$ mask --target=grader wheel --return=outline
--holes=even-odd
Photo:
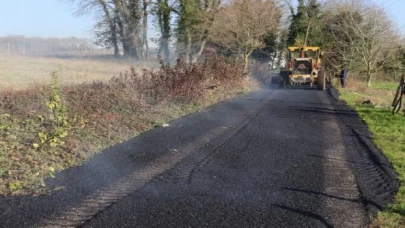
[[[325,75],[323,71],[319,71],[318,73],[317,80],[317,86],[318,90],[325,90],[326,88],[326,80]]]

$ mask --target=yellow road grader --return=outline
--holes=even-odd
[[[301,85],[310,85],[312,88],[315,84],[319,90],[325,90],[326,86],[325,77],[324,73],[321,69],[321,53],[319,47],[310,47],[304,46],[302,47],[288,47],[288,67],[280,70],[279,87],[283,87]]]

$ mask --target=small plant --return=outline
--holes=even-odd
[[[48,144],[49,146],[54,147],[60,145],[64,145],[64,140],[68,135],[68,128],[69,130],[68,122],[68,118],[66,106],[63,104],[62,95],[59,84],[59,78],[57,72],[53,72],[52,77],[51,94],[49,98],[46,102],[50,115],[49,116],[49,121],[44,125],[48,125],[45,132],[38,132],[38,137],[39,141],[33,144],[34,148],[38,148],[42,145]],[[41,116],[38,118],[43,121],[46,120]]]
[[[67,118],[68,120],[67,115],[66,106],[63,104],[61,91],[59,85],[59,78],[56,72],[53,72],[52,75],[53,83],[52,81],[51,91],[51,95],[49,99],[46,103],[51,113],[50,120],[52,120],[53,124],[58,127],[66,127],[68,123]]]
[[[12,191],[16,191],[21,189],[22,187],[22,186],[21,182],[17,181],[9,183],[9,189]]]

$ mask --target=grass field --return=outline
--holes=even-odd
[[[0,89],[23,89],[33,85],[49,84],[51,81],[51,72],[58,71],[62,83],[67,84],[89,82],[96,80],[105,81],[118,74],[127,71],[134,62],[128,59],[117,59],[105,57],[93,58],[54,58],[38,57],[0,56]],[[138,64],[134,67],[149,67],[153,64]]]
[[[396,90],[398,86],[398,82],[378,82],[372,85],[373,90],[374,89],[385,90]]]
[[[402,184],[396,196],[394,203],[388,206],[381,212],[378,215],[374,222],[373,227],[405,227],[405,187],[403,184],[405,180],[405,118],[402,114],[392,115],[390,105],[394,96],[395,91],[398,84],[393,82],[392,83],[382,82],[375,82],[372,88],[366,88],[364,84],[360,82],[349,82],[348,88],[340,89],[342,99],[344,100],[358,112],[360,117],[365,121],[373,135],[373,140],[377,147],[381,149],[385,155],[391,162],[398,173],[401,184]],[[364,105],[361,103],[366,100],[371,100],[376,103],[376,106]]]

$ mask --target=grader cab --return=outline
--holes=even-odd
[[[305,47],[288,47],[288,67],[280,71],[280,75],[279,86],[281,87],[301,85],[310,85],[311,87],[315,84],[319,90],[325,90],[326,84],[324,74],[321,68],[321,53],[319,47]]]

